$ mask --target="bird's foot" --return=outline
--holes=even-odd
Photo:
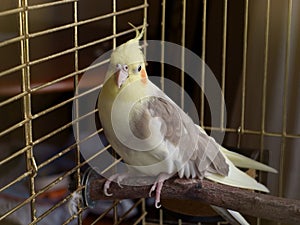
[[[129,173],[119,174],[117,173],[113,175],[108,178],[104,185],[103,191],[106,196],[112,196],[113,194],[108,192],[108,190],[110,187],[111,182],[116,182],[120,188],[124,188],[123,187],[121,184],[122,180],[123,180],[130,175],[127,174]]]
[[[160,198],[161,192],[163,185],[164,181],[170,178],[172,175],[165,173],[161,173],[157,178],[151,188],[149,193],[149,197],[151,197],[152,192],[156,190],[155,199],[155,206],[156,208],[160,208],[161,207],[160,202]]]

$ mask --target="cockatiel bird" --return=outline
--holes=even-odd
[[[143,35],[145,25],[141,33],[136,28],[136,37],[121,45],[112,52],[109,66],[105,81],[98,98],[98,105],[100,120],[103,127],[104,133],[112,147],[122,158],[126,164],[130,167],[130,171],[134,171],[143,175],[156,177],[149,194],[155,191],[155,206],[159,207],[161,190],[165,180],[176,174],[181,178],[205,178],[220,183],[242,188],[268,192],[267,188],[240,170],[236,166],[261,170],[271,172],[277,172],[273,168],[238,154],[229,151],[222,147],[199,126],[195,124],[189,116],[161,90],[150,81],[146,72],[144,56],[139,45],[139,40]],[[103,187],[105,195],[111,195],[108,191],[111,181],[120,183],[126,176],[130,176],[130,172],[126,174],[116,174],[109,178]]]

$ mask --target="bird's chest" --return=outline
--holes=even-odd
[[[176,172],[175,157],[174,155],[170,155],[168,150],[165,147],[161,146],[156,149],[150,151],[144,152],[135,151],[129,150],[123,159],[127,163],[129,168],[133,171],[140,173],[140,175],[156,176],[162,173],[166,173],[171,174],[175,172]]]

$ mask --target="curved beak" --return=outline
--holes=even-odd
[[[117,66],[118,70],[115,74],[116,78],[116,82],[119,89],[126,80],[128,76],[128,66],[126,65],[122,65],[118,64]]]

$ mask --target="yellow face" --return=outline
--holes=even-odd
[[[113,76],[114,76],[115,84],[118,88],[119,89],[121,89],[125,87],[129,84],[136,81],[140,81],[143,83],[141,84],[146,84],[148,79],[147,76],[144,63],[139,64],[135,63],[137,64],[132,64],[128,65],[124,64],[118,64],[116,65],[117,69]]]
[[[147,91],[145,85],[149,82],[148,79],[147,73],[145,69],[145,63],[137,63],[128,65],[124,64],[117,64],[112,75],[108,79],[104,84],[100,93],[100,97],[102,102],[106,102],[106,106],[118,96],[118,94],[125,90],[126,95],[124,97],[125,99],[130,100],[135,99],[139,96],[143,94]]]

